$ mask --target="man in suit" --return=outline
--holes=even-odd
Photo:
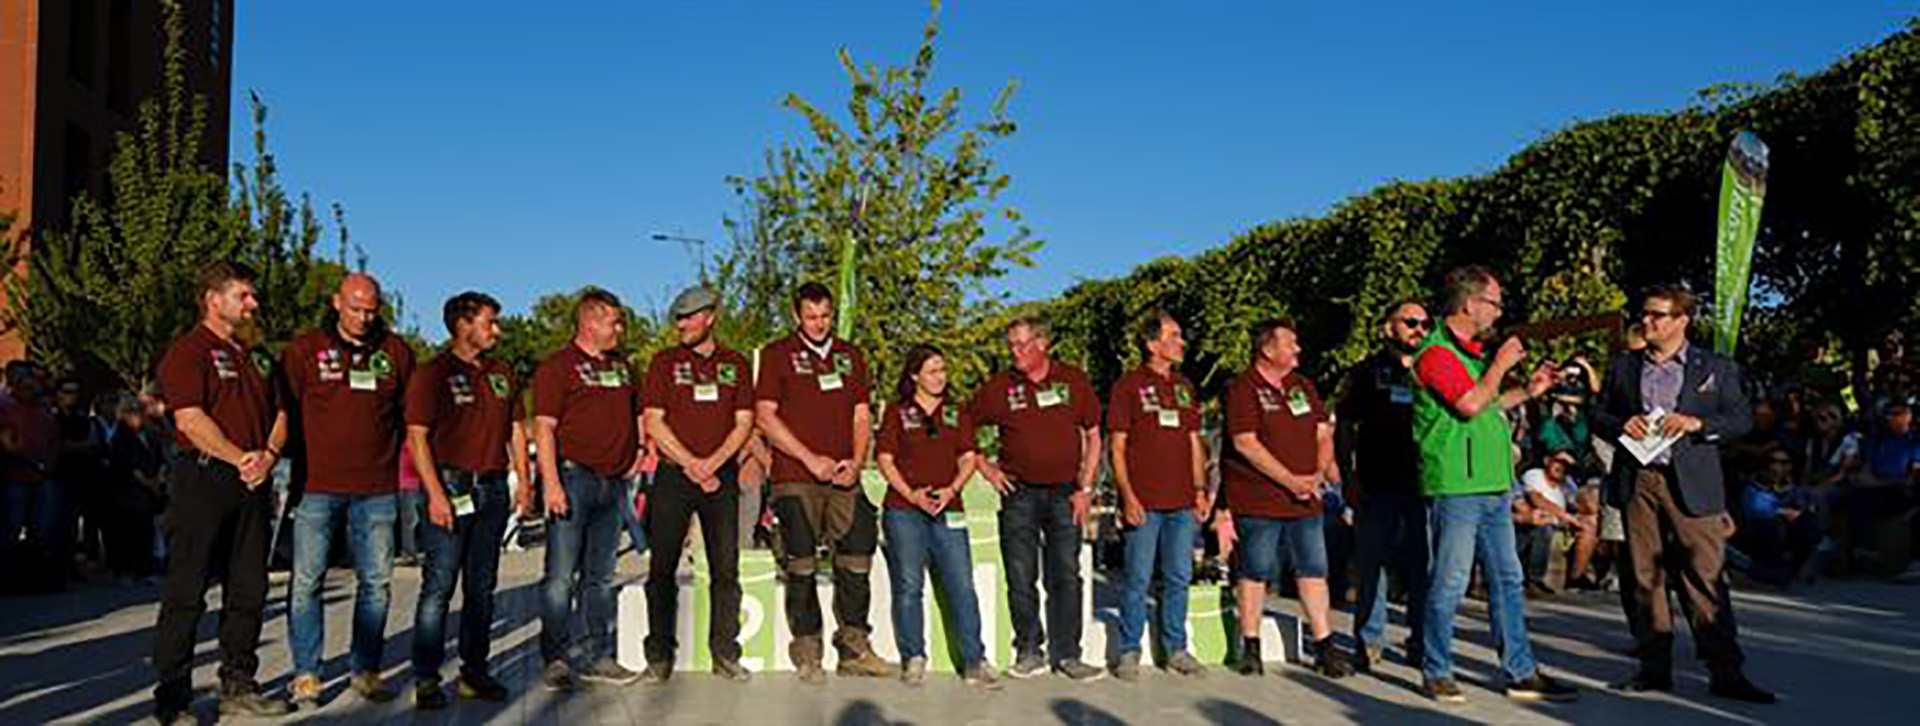
[[[1708,350],[1691,348],[1687,337],[1696,298],[1679,287],[1658,287],[1646,293],[1640,315],[1648,345],[1642,351],[1621,353],[1613,362],[1593,421],[1595,432],[1608,438],[1679,437],[1671,447],[1644,463],[1627,451],[1615,457],[1608,488],[1609,502],[1624,510],[1631,581],[1622,588],[1622,598],[1640,662],[1637,674],[1615,687],[1629,693],[1672,690],[1673,622],[1666,593],[1671,578],[1696,640],[1696,651],[1709,667],[1713,695],[1754,703],[1772,703],[1776,697],[1745,679],[1725,570],[1725,544],[1734,527],[1725,502],[1720,445],[1744,436],[1752,426],[1750,407],[1737,364]]]

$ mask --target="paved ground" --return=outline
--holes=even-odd
[[[515,699],[501,706],[464,703],[438,714],[417,714],[405,700],[379,705],[362,702],[345,690],[344,658],[351,578],[337,570],[329,588],[328,701],[284,723],[528,724],[629,723],[748,724],[1238,724],[1373,722],[1413,723],[1878,723],[1903,721],[1920,710],[1920,577],[1898,582],[1824,582],[1786,594],[1750,590],[1737,596],[1753,679],[1784,694],[1776,707],[1753,707],[1709,698],[1697,666],[1684,670],[1676,696],[1625,699],[1602,685],[1628,671],[1624,629],[1614,596],[1569,597],[1530,606],[1535,648],[1548,668],[1587,689],[1576,705],[1523,705],[1509,702],[1484,687],[1492,671],[1483,609],[1471,602],[1462,619],[1462,668],[1470,703],[1453,707],[1428,704],[1415,693],[1418,673],[1391,663],[1372,676],[1330,682],[1282,665],[1261,679],[1247,679],[1217,669],[1198,681],[1153,672],[1136,687],[1107,682],[1081,685],[1054,679],[1010,683],[1003,691],[984,693],[941,678],[918,690],[890,682],[836,680],[824,687],[806,687],[786,674],[762,675],[745,687],[685,673],[667,685],[593,691],[559,699],[537,688],[537,553],[519,553],[505,563],[496,636],[496,673],[515,690]],[[0,599],[0,724],[123,723],[145,719],[150,709],[147,655],[156,608],[153,588],[103,585],[55,596]],[[419,571],[397,570],[386,660],[394,684],[403,682]],[[289,668],[283,596],[272,602],[260,651],[269,688],[283,689]],[[194,681],[202,688],[196,708],[204,723],[213,721],[214,633],[210,617],[203,626]],[[637,577],[639,564],[629,554],[622,562],[622,578]],[[284,574],[277,574],[274,592],[284,593]]]

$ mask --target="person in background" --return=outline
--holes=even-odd
[[[107,480],[107,440],[105,423],[96,415],[79,379],[68,376],[58,379],[55,388],[54,409],[60,432],[61,446],[53,473],[61,491],[57,546],[71,559],[69,576],[76,582],[85,582],[88,567],[105,561],[104,532],[113,488]]]
[[[124,583],[151,578],[155,573],[153,556],[154,516],[163,509],[166,493],[162,472],[164,463],[143,403],[132,395],[117,397],[114,406],[118,423],[109,444],[111,480],[114,484],[112,518],[106,532],[110,568],[118,580]]]
[[[1741,549],[1753,559],[1754,565],[1750,573],[1755,579],[1782,587],[1789,586],[1810,559],[1822,536],[1822,525],[1811,494],[1792,480],[1794,465],[1793,457],[1785,449],[1776,447],[1763,453],[1765,465],[1743,489],[1741,501],[1742,521],[1736,540]]]
[[[1555,544],[1556,534],[1569,530],[1582,540],[1597,537],[1588,523],[1574,514],[1575,483],[1572,473],[1576,465],[1574,453],[1567,450],[1556,450],[1548,455],[1540,467],[1528,470],[1521,477],[1530,512],[1529,520],[1517,523],[1521,559],[1526,573],[1526,586],[1530,595],[1538,597],[1551,597],[1557,592],[1546,580],[1551,559],[1558,550]]]
[[[426,497],[421,488],[421,477],[416,471],[410,441],[403,441],[398,472],[399,485],[397,502],[398,510],[398,525],[396,543],[395,565],[399,567],[418,567],[420,563],[419,526],[425,518]]]
[[[60,426],[45,398],[47,374],[35,363],[22,360],[8,363],[4,371],[9,393],[0,403],[0,461],[0,491],[5,491],[0,510],[6,518],[0,524],[0,568],[8,568],[6,583],[21,585],[30,590],[64,588],[66,570],[59,558],[60,493],[53,472],[61,447]]]

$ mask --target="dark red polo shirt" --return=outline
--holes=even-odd
[[[273,359],[264,352],[221,339],[203,324],[198,324],[178,338],[163,357],[157,372],[159,392],[171,411],[198,407],[215,422],[228,440],[243,451],[265,450],[274,418],[282,411],[278,389],[268,384]],[[182,450],[195,450],[182,429],[175,427],[174,438]]]
[[[737,413],[752,410],[753,400],[751,369],[743,354],[718,346],[712,354],[704,356],[688,347],[678,346],[657,353],[649,364],[644,382],[643,395],[647,408],[664,411],[666,424],[681,444],[697,457],[707,457],[718,451],[734,428]]]
[[[508,467],[512,425],[523,419],[522,390],[506,362],[485,356],[472,365],[447,350],[419,369],[409,383],[406,401],[406,423],[430,428],[429,441],[436,465],[478,473],[505,472]]]
[[[1175,370],[1163,377],[1142,366],[1127,373],[1113,386],[1107,411],[1109,432],[1128,434],[1125,460],[1132,489],[1147,510],[1164,511],[1191,508],[1195,494],[1191,437],[1200,429],[1199,402],[1193,385]]]
[[[1234,447],[1233,437],[1254,432],[1262,446],[1291,473],[1310,476],[1318,470],[1318,426],[1328,421],[1326,411],[1311,382],[1296,372],[1287,374],[1276,388],[1256,369],[1250,368],[1228,385],[1225,407],[1227,437],[1222,458],[1222,481],[1226,504],[1234,514],[1279,519],[1299,519],[1320,514],[1322,507],[1319,499],[1300,500],[1258,470]]]
[[[636,418],[641,410],[640,395],[626,357],[609,351],[596,359],[572,343],[548,357],[536,370],[534,384],[534,415],[557,419],[555,438],[561,459],[582,465],[603,476],[618,477],[630,470],[637,458],[641,439]]]
[[[958,473],[960,456],[975,450],[972,418],[956,404],[944,401],[929,414],[915,402],[907,401],[890,405],[884,415],[878,439],[878,452],[894,456],[894,465],[912,489],[942,488],[951,485]],[[918,509],[889,486],[884,503],[885,508],[911,510]],[[944,511],[964,511],[963,503],[957,497]]]
[[[854,410],[857,405],[869,402],[869,373],[863,356],[852,345],[835,338],[826,357],[814,354],[797,332],[767,346],[761,353],[755,400],[778,403],[778,415],[795,437],[812,452],[837,460],[854,459],[852,432]],[[817,482],[800,460],[775,447],[771,481],[778,483]]]
[[[1037,382],[1018,371],[1003,371],[990,377],[975,395],[969,411],[977,426],[999,426],[1000,466],[1012,480],[1024,483],[1076,485],[1082,454],[1081,430],[1100,425],[1101,407],[1096,393],[1083,372],[1058,360],[1051,361],[1047,375]]]
[[[396,492],[401,442],[404,430],[404,393],[414,368],[414,353],[399,336],[388,334],[370,345],[352,345],[331,330],[312,330],[295,338],[283,354],[282,363],[303,443],[302,455],[295,463],[294,476],[309,492],[350,495],[382,494]]]

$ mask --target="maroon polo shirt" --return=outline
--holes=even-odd
[[[476,473],[496,473],[508,470],[512,425],[523,418],[522,390],[505,361],[483,356],[474,365],[467,362],[447,350],[418,370],[409,382],[406,400],[406,420],[409,425],[429,428],[428,439],[436,465]]]
[[[1036,382],[1017,370],[999,372],[988,379],[974,396],[969,412],[978,426],[999,426],[1000,466],[1014,481],[1032,484],[1076,484],[1083,450],[1080,431],[1100,425],[1101,407],[1096,393],[1083,372],[1058,360],[1051,361],[1047,375]]]
[[[296,337],[282,355],[283,369],[302,439],[302,455],[295,465],[295,478],[309,492],[348,495],[388,494],[397,490],[399,457],[404,429],[404,395],[414,367],[414,353],[399,336],[388,334],[368,345],[354,345],[344,340],[336,331],[314,329]]]
[[[641,439],[637,423],[641,399],[626,356],[609,351],[596,359],[572,343],[548,357],[536,370],[533,389],[535,416],[557,419],[555,438],[561,458],[584,466],[603,476],[618,477],[630,470],[637,458]]]
[[[878,439],[878,452],[894,456],[894,465],[912,489],[942,488],[951,485],[958,473],[960,456],[974,451],[974,427],[970,416],[956,404],[944,401],[930,413],[911,400],[892,404],[884,415]],[[889,486],[884,505],[888,509],[914,510],[918,509]],[[945,511],[964,511],[963,502],[956,497],[947,507]]]
[[[658,409],[664,412],[666,425],[682,445],[696,457],[706,458],[718,451],[734,428],[737,414],[753,408],[752,372],[744,356],[735,351],[717,346],[710,355],[702,355],[690,347],[679,346],[656,353],[644,378],[643,397],[649,410]]]
[[[1233,437],[1247,433],[1256,433],[1261,445],[1291,473],[1309,476],[1318,470],[1318,427],[1328,421],[1327,413],[1310,380],[1294,372],[1282,378],[1280,386],[1270,385],[1257,369],[1251,368],[1231,382],[1226,392],[1225,411],[1228,437],[1223,454],[1222,479],[1226,504],[1234,514],[1279,519],[1298,519],[1319,515],[1323,509],[1319,497],[1301,501],[1257,469],[1232,445]]]
[[[156,375],[161,395],[171,411],[198,407],[213,420],[227,439],[242,451],[265,450],[274,419],[282,409],[278,390],[267,382],[273,360],[267,354],[232,341],[223,341],[203,324],[198,324],[178,338],[162,359]],[[196,450],[184,431],[176,426],[174,432],[175,441],[184,450]]]
[[[1162,377],[1144,365],[1125,374],[1112,388],[1107,413],[1110,433],[1127,433],[1125,460],[1133,492],[1147,510],[1164,511],[1190,508],[1195,500],[1191,436],[1200,429],[1199,401],[1193,385],[1176,370]]]
[[[869,401],[868,369],[863,356],[850,344],[835,338],[826,357],[814,354],[796,332],[763,348],[756,388],[756,400],[778,403],[778,415],[795,437],[811,452],[839,461],[854,458],[852,434],[854,407]],[[771,481],[778,483],[818,482],[800,461],[775,446]]]

